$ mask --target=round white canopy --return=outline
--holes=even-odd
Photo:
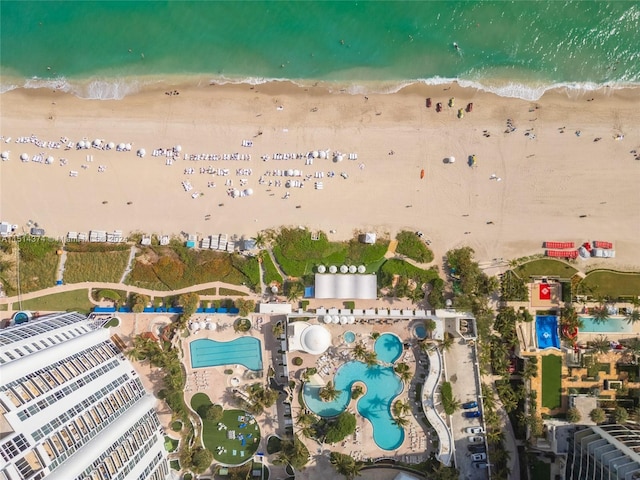
[[[324,323],[326,324],[330,324],[332,321],[332,316],[330,315],[325,315],[323,319]]]
[[[319,154],[320,153],[316,150],[315,149],[312,153],[312,157],[314,158],[318,158]]]
[[[354,324],[355,322],[355,317],[353,315],[349,315],[348,318],[348,323],[350,324]]]
[[[358,273],[362,274],[366,272],[366,267],[363,265],[361,265],[357,267],[357,269]]]
[[[176,145],[174,148],[175,151],[177,152],[181,152],[182,150],[182,146],[180,145]]]
[[[337,267],[334,265],[333,265],[329,267],[329,272],[333,274],[335,274],[337,271]]]
[[[93,142],[93,146],[95,147],[99,147],[102,143],[103,142],[99,139],[95,139]]]
[[[1,154],[1,158],[3,159],[7,159],[9,156],[9,152],[5,151],[4,150]]]
[[[146,150],[142,148],[138,150],[137,153],[138,156],[143,157],[146,155]]]
[[[320,325],[312,325],[303,330],[300,341],[303,350],[310,354],[317,355],[324,353],[331,344],[331,336],[330,332]]]
[[[348,323],[348,318],[345,316],[341,316],[340,319],[340,324],[344,325]]]
[[[326,271],[326,267],[323,265],[319,265],[317,268],[318,273],[325,273]]]
[[[327,152],[325,151],[320,151],[319,153],[319,157],[322,159],[326,159],[327,157]]]
[[[29,154],[23,153],[20,155],[20,159],[24,161],[27,160],[28,160],[29,156],[27,155]]]
[[[338,324],[340,320],[338,315],[334,315],[332,321],[334,324]]]
[[[82,139],[79,143],[78,141],[78,147],[81,148],[85,148],[85,143]]]
[[[125,150],[126,146],[124,143],[119,143],[117,148],[119,149],[117,150]]]
[[[253,191],[251,188],[248,188],[244,190],[244,194],[247,196],[249,196],[253,195],[254,192]]]
[[[354,265],[350,265],[352,266],[349,266],[349,273],[353,273],[352,274],[356,273],[357,269],[358,268]]]
[[[340,272],[343,273],[343,274],[348,272],[349,270],[347,266],[346,265],[342,265],[340,268]]]
[[[111,149],[115,148],[115,146],[114,142],[109,142],[107,145],[108,150],[109,149]]]

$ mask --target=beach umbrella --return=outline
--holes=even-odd
[[[217,329],[217,325],[216,323],[212,323],[208,322],[207,325],[207,329],[215,331]]]
[[[131,151],[132,147],[131,143],[127,143],[125,146],[125,148],[127,151]]]
[[[300,176],[300,170],[296,170],[298,169],[294,170],[294,175],[295,177]]]
[[[249,196],[253,195],[254,192],[253,191],[251,188],[247,188],[247,190],[246,188],[244,192],[245,194],[245,195]]]
[[[48,156],[45,161],[45,163],[49,164],[53,163],[54,159],[54,157],[52,156]]]
[[[358,273],[363,274],[365,273],[366,269],[367,268],[363,265],[361,265],[357,267],[357,269]]]
[[[349,269],[348,268],[346,265],[342,265],[340,268],[340,272],[344,274],[347,273]]]
[[[332,318],[331,315],[325,315],[323,319],[324,323],[326,324],[330,324],[332,322]]]
[[[340,319],[340,324],[343,325],[347,324],[348,320],[346,316],[341,316]]]
[[[85,142],[82,140],[77,144],[78,148],[83,149],[85,148]]]
[[[323,265],[319,265],[317,268],[318,273],[325,273],[326,271],[326,267]]]
[[[102,141],[100,139],[96,139],[94,140],[92,145],[95,147],[99,147],[102,143]]]
[[[238,189],[233,189],[232,191],[232,195],[230,195],[234,198],[238,197],[240,193]]]
[[[294,170],[292,169],[288,169],[286,172],[287,176],[293,176],[294,174]]]
[[[355,317],[353,315],[349,315],[348,318],[348,323],[350,324],[354,324],[355,322]]]
[[[339,162],[343,161],[343,155],[341,154],[335,154],[334,157],[334,162]]]
[[[107,149],[109,149],[110,150],[115,148],[115,146],[114,142],[109,142],[107,145]]]
[[[312,157],[314,158],[318,158],[319,154],[320,153],[316,150],[315,149],[312,153]]]
[[[191,325],[191,329],[195,331],[197,331],[199,328],[199,322],[193,322]]]
[[[325,151],[320,151],[319,153],[319,157],[322,159],[326,159],[327,157],[327,152]]]
[[[333,265],[329,267],[329,271],[331,274],[335,274],[337,271],[337,267],[334,265]]]
[[[202,329],[206,329],[206,322],[202,321],[200,322],[199,323],[199,328]]]
[[[178,152],[178,153],[182,151],[182,146],[180,145],[176,145],[174,148],[175,151]]]
[[[137,151],[137,155],[140,157],[144,157],[146,154],[146,150],[142,148]]]
[[[332,319],[332,323],[337,324],[340,322],[340,319],[338,315],[334,315]]]
[[[273,294],[277,294],[278,290],[278,287],[274,285],[274,286],[271,287],[271,291]]]
[[[0,155],[0,157],[4,160],[8,159],[9,157],[9,152],[7,151],[3,151]]]
[[[119,143],[117,149],[118,151],[122,151],[125,150],[126,146],[124,143]]]
[[[24,161],[28,160],[29,158],[28,154],[24,153],[23,152],[20,156],[20,159]]]
[[[354,265],[350,265],[352,266],[349,266],[349,273],[353,273],[352,274],[356,273],[357,269],[358,268]]]

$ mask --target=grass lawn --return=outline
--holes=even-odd
[[[177,432],[181,431],[182,429],[182,422],[178,420],[171,423],[171,429]]]
[[[232,296],[246,296],[249,294],[239,291],[222,287],[220,287],[219,290],[219,295]]]
[[[121,280],[123,274],[126,268],[129,256],[129,250],[121,250],[119,251],[85,252],[68,252],[65,265],[64,278],[64,283],[78,283],[86,281],[91,281],[117,283]]]
[[[420,283],[427,283],[436,278],[438,278],[438,272],[434,269],[430,269],[426,270],[416,267],[409,263],[399,259],[389,259],[383,263],[380,269],[380,275],[378,275],[378,280],[379,286],[389,286],[394,275],[414,279]]]
[[[19,273],[21,292],[26,293],[41,290],[55,285],[57,270],[59,259],[57,252],[60,247],[60,243],[49,238],[36,238],[25,236],[14,242],[4,244],[0,250],[4,254],[1,259],[4,264],[0,270],[0,281],[3,285],[7,296],[17,295],[17,284],[18,272],[15,251],[19,247]]]
[[[561,406],[561,379],[562,357],[555,355],[542,356],[542,406],[552,410]]]
[[[173,470],[179,471],[180,469],[180,465],[178,460],[171,460],[170,463],[170,468]]]
[[[104,325],[104,328],[116,327],[119,325],[119,321],[117,317],[116,319],[115,317],[110,320]]]
[[[275,282],[282,286],[284,280],[276,268],[270,256],[266,251],[260,252],[260,257],[262,261],[261,265],[263,269],[263,280],[266,285],[269,285],[273,282]]]
[[[74,310],[83,313],[89,313],[93,306],[88,298],[88,293],[87,289],[80,289],[71,291],[48,295],[22,302],[22,309],[36,311],[40,310],[45,311],[65,311]],[[16,310],[20,308],[17,302],[13,304],[13,309]]]
[[[582,281],[583,286],[591,289],[595,295],[610,296],[614,298],[621,296],[640,296],[640,274],[636,273],[625,273],[601,270],[590,272]]]
[[[260,431],[257,423],[248,424],[243,428],[238,427],[243,423],[238,417],[247,415],[244,411],[235,409],[230,410],[224,410],[222,422],[227,428],[219,431],[217,423],[202,418],[203,426],[203,440],[205,447],[213,453],[215,459],[220,462],[228,464],[240,464],[250,459],[256,451],[258,447],[260,439]],[[199,393],[194,395],[191,401],[192,408],[197,411],[200,406],[212,404],[207,394]],[[236,435],[236,439],[231,439],[227,438],[229,431],[235,431]],[[238,439],[238,435],[242,435],[245,437],[246,445],[242,447],[242,441]],[[221,446],[227,450],[223,453],[217,454],[217,446]],[[251,438],[247,437],[251,434]],[[232,454],[235,450],[236,454]],[[241,452],[245,452],[243,456]]]
[[[534,456],[530,456],[529,459],[530,478],[535,479],[544,479],[551,478],[550,471],[550,464],[544,462],[539,460]]]
[[[571,278],[578,270],[565,262],[553,259],[538,259],[526,263],[516,268],[515,271],[520,277],[527,282],[530,276],[557,276],[561,278]]]
[[[165,435],[164,440],[164,446],[167,452],[173,452],[177,449],[179,442],[179,440],[171,438],[171,437]]]
[[[418,237],[415,232],[405,231],[401,231],[396,237],[398,244],[396,248],[397,253],[405,255],[409,258],[421,263],[430,263],[433,259],[433,254],[429,248],[426,245],[422,238]]]

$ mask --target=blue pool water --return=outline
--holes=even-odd
[[[587,317],[580,316],[583,326],[579,330],[586,333],[630,333],[632,330],[632,326],[626,322],[624,318],[618,317],[610,317],[601,323],[595,322],[593,317]]]
[[[558,331],[558,323],[557,316],[549,315],[544,316],[538,315],[536,317],[536,326],[538,346],[539,349],[554,348],[560,348],[560,341]]]
[[[385,367],[381,365],[370,367],[359,361],[353,361],[340,366],[334,378],[334,387],[341,392],[333,402],[323,402],[319,397],[320,387],[304,384],[303,395],[307,407],[315,413],[323,417],[332,417],[338,415],[346,409],[350,401],[352,385],[357,381],[362,381],[366,387],[366,393],[357,402],[358,413],[370,421],[373,428],[373,438],[376,444],[383,450],[393,450],[399,447],[404,439],[404,430],[393,422],[390,410],[392,402],[402,390],[402,383],[391,367]]]
[[[348,331],[344,333],[343,337],[345,341],[345,342],[350,344],[354,342],[356,337],[354,332],[350,331]]]
[[[228,342],[219,342],[208,339],[198,339],[190,343],[191,361],[193,369],[194,368],[240,364],[251,370],[257,371],[262,369],[262,362],[261,345],[258,339],[251,337],[241,337]]]
[[[377,359],[382,362],[390,364],[395,362],[400,356],[403,350],[403,345],[400,339],[396,335],[389,333],[384,333],[375,341],[374,350],[377,355]]]
[[[415,337],[421,340],[425,339],[427,335],[426,329],[424,325],[422,324],[417,324],[414,329],[414,333]]]

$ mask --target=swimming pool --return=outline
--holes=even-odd
[[[560,341],[558,331],[558,323],[557,316],[549,315],[536,315],[536,327],[538,347],[539,349],[554,348],[560,349]]]
[[[400,356],[403,350],[403,345],[401,340],[396,335],[389,333],[381,334],[374,344],[374,350],[377,355],[377,359],[382,362],[390,364],[395,362]]]
[[[579,332],[592,333],[632,333],[632,327],[623,317],[608,317],[605,321],[600,323],[595,321],[593,317],[580,316],[583,326],[579,328]]]
[[[356,337],[355,333],[351,331],[348,331],[343,334],[343,337],[346,343],[350,344],[354,342]]]
[[[427,332],[424,324],[420,323],[420,324],[416,325],[413,330],[415,337],[420,340],[424,340],[427,336]]]
[[[383,450],[393,450],[399,447],[404,439],[404,430],[394,422],[391,413],[391,405],[402,389],[402,383],[391,367],[387,367],[380,365],[370,367],[359,361],[352,361],[340,366],[334,378],[334,386],[340,393],[336,399],[330,402],[323,402],[319,396],[320,387],[304,384],[303,395],[307,407],[315,413],[323,417],[333,417],[344,411],[350,402],[352,385],[357,381],[362,381],[366,387],[366,393],[357,402],[358,413],[369,420],[373,428],[373,438],[376,444]]]
[[[262,369],[262,361],[261,344],[258,339],[251,337],[241,337],[228,342],[220,342],[208,339],[198,339],[190,343],[191,363],[194,368],[240,364],[251,370],[257,371]]]

